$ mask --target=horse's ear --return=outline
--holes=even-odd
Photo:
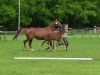
[[[55,21],[57,20],[56,17],[52,16],[51,18]]]
[[[53,20],[58,21],[58,19],[56,18]]]
[[[57,19],[54,20],[56,25],[59,23]]]
[[[22,29],[22,26],[19,28]]]

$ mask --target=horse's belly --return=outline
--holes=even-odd
[[[54,33],[50,31],[42,31],[38,30],[40,31],[34,32],[34,38],[41,40],[44,40],[45,39],[44,36],[50,34]]]
[[[36,35],[35,38],[39,40],[44,40],[44,35]]]

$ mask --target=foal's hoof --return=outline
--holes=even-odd
[[[67,47],[65,50],[66,51],[68,51]]]
[[[55,48],[51,50],[54,52],[57,50]]]
[[[36,51],[33,49],[31,49],[31,51]]]
[[[54,48],[53,52],[57,51],[55,50]]]
[[[67,48],[65,48],[65,51],[67,51]]]

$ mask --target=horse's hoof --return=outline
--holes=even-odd
[[[31,49],[31,51],[36,51],[33,49]]]
[[[49,49],[44,49],[47,50]]]
[[[23,51],[27,50],[25,49],[24,47]]]
[[[50,47],[49,47],[44,50],[46,50],[50,49]]]

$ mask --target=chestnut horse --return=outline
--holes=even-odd
[[[32,43],[33,38],[39,39],[40,40],[44,40],[44,38],[45,40],[44,35],[51,34],[53,34],[55,29],[62,26],[62,25],[56,18],[54,21],[50,23],[50,25],[44,28],[23,28],[18,31],[15,35],[13,39],[13,40],[17,38],[19,35],[20,34],[25,32],[27,39],[23,41],[24,43],[24,49],[26,49],[26,43],[29,42],[29,46],[32,51],[34,51],[34,50],[31,45]],[[52,46],[52,42],[50,42],[50,46]]]
[[[56,32],[56,33],[44,35],[45,40],[42,42],[41,46],[42,48],[42,46],[47,40],[49,46],[49,43],[52,39],[54,41],[55,39],[58,43],[61,42],[64,46],[66,51],[67,50],[66,46],[67,47],[64,43],[62,39],[62,35],[67,29],[68,31],[68,25],[66,24],[64,25],[63,25],[61,29],[59,30],[61,31]],[[53,47],[54,50],[54,44],[53,46],[50,46]],[[50,47],[47,48],[48,50]]]

